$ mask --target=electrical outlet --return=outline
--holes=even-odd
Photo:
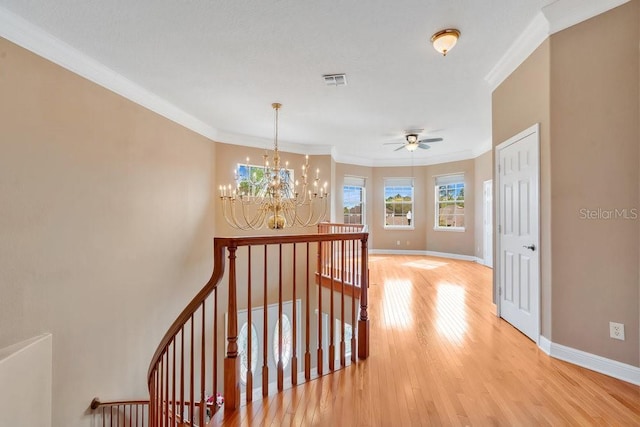
[[[624,324],[614,322],[610,322],[610,337],[616,339],[624,341],[625,340],[624,331]]]
[[[396,245],[399,246],[400,246],[400,240],[397,240]]]
[[[407,247],[408,246],[410,246],[410,242],[408,239],[406,242]]]

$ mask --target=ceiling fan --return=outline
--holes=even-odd
[[[393,142],[383,144],[385,145],[395,145],[400,144],[402,145],[393,151],[398,151],[404,148],[411,152],[412,152],[419,148],[422,149],[429,149],[430,147],[429,143],[438,142],[443,140],[443,138],[430,138],[419,140],[419,132],[422,130],[415,130],[413,131],[406,131],[405,136],[406,142]]]

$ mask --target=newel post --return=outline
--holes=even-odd
[[[225,411],[233,411],[238,409],[240,404],[240,361],[238,354],[237,336],[238,332],[236,280],[236,252],[237,248],[234,244],[233,246],[228,247],[229,255],[229,284],[228,307],[227,354],[224,363],[224,385]]]
[[[368,234],[361,239],[361,255],[360,290],[361,294],[360,301],[360,313],[358,323],[358,357],[361,359],[366,359],[369,355],[369,328],[368,305],[368,288],[369,284],[368,265]]]

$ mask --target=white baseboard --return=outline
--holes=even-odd
[[[552,357],[619,379],[636,385],[640,385],[640,367],[630,365],[579,350],[552,342],[544,337],[540,336],[539,348]]]
[[[540,349],[548,355],[551,355],[551,344],[552,344],[550,340],[542,336],[540,336],[538,345]]]
[[[383,249],[371,249],[368,253],[375,255],[420,255],[437,257],[461,260],[477,262],[482,264],[482,259],[474,256],[464,255],[449,253],[445,253],[432,251],[418,250],[405,250]]]

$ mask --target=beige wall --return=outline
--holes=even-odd
[[[543,43],[492,93],[492,126],[494,147],[536,123],[540,123],[540,250],[541,286],[541,335],[551,340],[551,261],[551,212],[550,129],[550,45],[548,40]],[[496,257],[494,252],[494,264]],[[494,233],[496,228],[494,223]]]
[[[215,158],[214,145],[208,140],[0,38],[0,236],[0,348],[49,331],[53,337],[53,425],[74,427],[90,423],[85,411],[94,395],[103,399],[143,397],[147,394],[145,379],[151,355],[170,323],[211,274],[214,213],[212,207],[212,176]]]
[[[475,189],[474,193],[475,199],[475,242],[474,255],[480,259],[485,259],[484,248],[484,182],[488,180],[492,180],[493,174],[493,149],[474,159],[475,185]],[[493,216],[488,220],[492,221]]]
[[[640,208],[639,197],[640,180],[638,163],[640,139],[638,116],[639,112],[639,1],[633,1],[616,9],[551,36],[551,140],[553,255],[553,341],[612,359],[638,366],[640,362],[639,323],[639,244],[638,235],[640,220],[619,218],[588,220],[581,218],[581,209],[603,210]],[[625,324],[626,341],[619,341],[609,338],[609,320]]]
[[[636,366],[640,364],[639,325],[640,309],[639,220],[611,219],[585,220],[581,209],[602,210],[639,208],[639,113],[639,2],[635,0],[597,17],[555,34],[543,44],[504,82],[493,92],[493,132],[495,145],[537,122],[541,124],[541,212],[542,334],[556,343]],[[625,323],[626,341],[619,341],[609,338],[609,321]]]

